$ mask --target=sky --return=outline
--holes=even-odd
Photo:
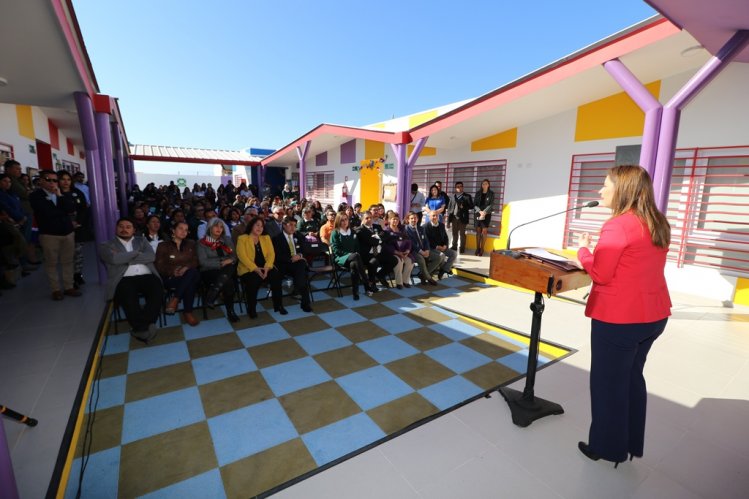
[[[72,0],[101,92],[118,98],[130,143],[236,150],[248,147],[279,149],[321,123],[362,126],[481,95],[655,14],[643,0],[540,0],[536,1],[482,0],[382,0],[376,1],[304,0]]]

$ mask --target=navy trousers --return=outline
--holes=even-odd
[[[627,460],[628,452],[638,457],[643,456],[647,395],[643,370],[648,353],[653,343],[664,330],[668,318],[653,323],[615,324],[592,320],[591,334],[592,354],[590,377],[591,407],[592,418],[588,443],[592,451],[602,458],[616,462]]]

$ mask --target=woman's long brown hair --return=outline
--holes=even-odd
[[[653,245],[662,248],[668,248],[670,241],[671,229],[666,217],[657,208],[652,184],[649,174],[641,167],[637,165],[619,165],[610,169],[607,174],[614,186],[614,192],[612,198],[612,206],[613,216],[617,216],[631,211],[648,225]]]

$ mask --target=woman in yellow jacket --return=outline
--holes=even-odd
[[[284,315],[288,313],[282,305],[281,273],[274,267],[275,255],[273,246],[270,236],[263,234],[264,222],[261,217],[254,217],[248,222],[246,232],[237,239],[237,256],[239,261],[237,271],[239,277],[243,284],[247,297],[248,314],[251,319],[257,317],[256,306],[258,289],[263,282],[269,283],[271,288],[274,311]]]

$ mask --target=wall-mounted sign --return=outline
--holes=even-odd
[[[29,153],[34,154],[36,154],[36,150],[35,145],[29,145]]]
[[[183,188],[187,186],[187,182],[185,178],[178,178],[176,182],[176,185],[181,188]]]

